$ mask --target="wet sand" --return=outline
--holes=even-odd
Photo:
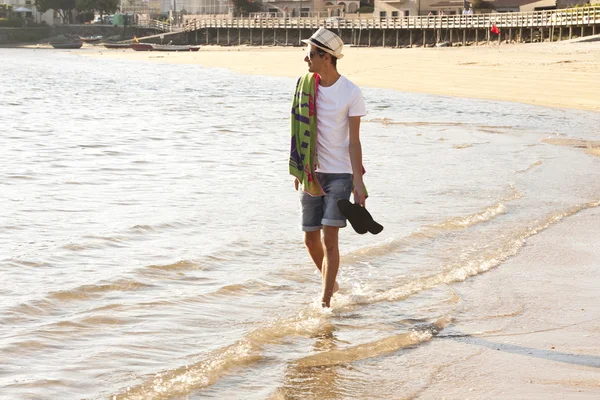
[[[430,377],[430,384],[417,396],[424,399],[459,398],[518,398],[522,399],[539,398],[552,399],[557,398],[600,399],[600,303],[597,298],[600,287],[598,276],[600,251],[594,240],[600,232],[597,222],[600,218],[600,210],[596,208],[583,211],[531,238],[519,254],[499,267],[483,275],[454,287],[461,300],[461,316],[455,325],[445,330],[427,346],[416,349],[425,358],[448,358],[448,363]]]
[[[555,43],[434,48],[395,49],[387,48],[355,48],[347,47],[344,51],[345,57],[337,63],[339,71],[361,86],[381,87],[406,91],[439,95],[519,102],[543,106],[600,111],[600,42],[585,43]],[[198,53],[180,53],[134,52],[130,50],[109,50],[95,45],[94,49],[104,56],[132,59],[142,59],[172,63],[192,63],[206,66],[227,68],[241,73],[296,77],[305,72],[304,49],[300,47],[235,47],[203,46]]]

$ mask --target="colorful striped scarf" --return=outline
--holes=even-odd
[[[289,164],[289,172],[299,180],[302,186],[303,190],[313,196],[321,196],[325,194],[316,177],[315,170],[317,165],[316,148],[317,138],[316,119],[316,99],[320,76],[316,74],[309,73],[298,79],[292,104],[291,117],[291,146]]]

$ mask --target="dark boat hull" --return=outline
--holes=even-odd
[[[185,51],[183,52],[192,51],[198,51],[200,47],[201,46],[181,45],[162,45],[154,44],[152,45],[153,51],[165,51],[176,52]]]
[[[131,48],[130,44],[126,43],[103,43],[104,47],[111,49],[121,49],[125,48],[126,49]]]
[[[144,43],[134,43],[130,44],[130,47],[136,51],[152,51],[153,49],[152,44]]]
[[[78,49],[82,47],[83,46],[83,42],[76,42],[72,43],[50,43],[51,46],[56,49]]]

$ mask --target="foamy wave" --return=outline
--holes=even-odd
[[[85,300],[110,292],[135,291],[146,288],[154,287],[153,285],[138,281],[129,279],[120,279],[113,282],[100,283],[80,286],[70,290],[53,292],[48,295],[49,298],[61,301]]]
[[[433,225],[432,228],[449,229],[457,229],[470,227],[477,224],[490,221],[500,215],[506,213],[507,207],[502,203],[496,203],[480,212],[470,215],[451,218],[439,224]]]
[[[520,191],[519,193],[518,189],[512,184],[509,185],[510,189],[510,193],[506,196],[504,197],[502,201],[505,202],[510,202],[518,200],[522,198],[524,196],[523,195]]]
[[[391,336],[378,340],[343,349],[338,349],[321,352],[299,359],[294,364],[295,367],[305,368],[306,367],[320,367],[332,365],[344,365],[370,358],[377,357],[428,341],[443,327],[447,325],[445,321],[442,323],[430,324],[426,327],[420,327],[413,329],[409,332]]]
[[[507,207],[505,203],[517,200],[522,198],[522,194],[512,185],[510,185],[510,192],[499,202],[487,207],[479,212],[463,216],[452,217],[439,223],[427,226],[420,230],[413,233],[406,237],[390,240],[371,247],[358,250],[345,254],[342,258],[342,262],[355,261],[366,256],[371,258],[381,256],[417,245],[425,241],[437,238],[451,230],[459,230],[466,229],[479,224],[491,221],[507,212]]]
[[[517,171],[517,173],[525,173],[541,165],[542,165],[543,162],[540,160],[538,160],[530,165],[526,168],[522,170]]]
[[[70,302],[88,300],[94,298],[98,298],[112,292],[135,291],[153,287],[153,285],[134,280],[125,279],[121,279],[113,282],[84,285],[68,290],[53,292],[49,293],[45,298],[40,299],[21,304],[11,308],[6,313],[10,316],[5,317],[5,323],[16,323],[25,320],[29,317],[45,315],[63,309],[66,303]]]
[[[550,214],[535,225],[525,229],[510,238],[501,246],[491,250],[485,249],[480,253],[469,259],[458,262],[454,265],[450,265],[445,271],[409,282],[399,287],[393,288],[381,293],[373,294],[364,299],[369,302],[397,301],[408,297],[419,292],[432,289],[442,284],[450,284],[463,281],[468,278],[490,270],[517,254],[529,237],[537,234],[563,219],[586,209],[599,206],[600,202],[593,202],[573,207],[563,211]]]
[[[153,377],[143,384],[125,389],[123,393],[112,395],[112,400],[165,399],[188,393],[193,389],[201,388],[212,384],[231,369],[254,363],[261,359],[256,345],[247,340],[242,340],[235,344],[214,352],[204,360],[192,365],[187,365],[177,369],[158,373]]]
[[[140,385],[129,387],[120,393],[112,396],[113,400],[164,399],[188,393],[192,390],[212,385],[221,377],[227,374],[233,369],[253,364],[262,359],[261,352],[264,345],[271,343],[277,343],[287,336],[312,335],[320,331],[327,317],[318,310],[308,309],[291,318],[277,320],[251,332],[234,344],[214,351],[196,363],[175,369],[158,373]]]
[[[484,125],[472,123],[444,121],[439,122],[423,121],[398,121],[388,118],[374,118],[372,119],[367,119],[363,122],[370,123],[379,123],[383,125],[390,125],[413,126],[419,127],[424,126],[467,126],[475,128],[488,133],[502,133],[506,130],[514,130],[516,127],[508,126]]]
[[[168,264],[156,265],[150,265],[144,268],[146,269],[156,271],[177,271],[197,269],[202,269],[198,263],[193,261],[187,260],[182,260],[177,262]]]

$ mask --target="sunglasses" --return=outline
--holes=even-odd
[[[309,59],[311,59],[316,55],[320,53],[317,51],[310,51],[310,49],[307,49],[307,50],[306,54]],[[320,55],[322,56],[321,53]]]

